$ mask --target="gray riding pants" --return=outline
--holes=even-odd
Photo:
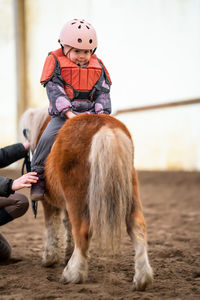
[[[63,126],[67,119],[62,118],[58,117],[52,117],[41,137],[39,141],[35,151],[32,158],[31,166],[31,170],[36,172],[39,173],[38,175],[43,172],[46,159],[51,150],[53,144],[60,128]]]

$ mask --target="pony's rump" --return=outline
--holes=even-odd
[[[119,245],[120,241],[122,225],[130,215],[133,201],[132,181],[133,159],[133,144],[130,134],[125,126],[119,120],[107,115],[88,115],[84,114],[68,120],[63,126],[59,132],[52,150],[47,160],[46,166],[47,184],[52,195],[61,182],[62,194],[66,195],[70,194],[70,198],[75,193],[85,202],[88,210],[90,231],[94,234],[98,236],[98,241],[107,248],[111,247],[113,249]]]

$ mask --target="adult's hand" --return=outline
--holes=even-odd
[[[26,140],[23,144],[24,147],[27,151],[30,147],[30,144],[28,140]]]
[[[31,187],[32,185],[32,183],[36,183],[38,181],[38,177],[36,175],[38,174],[35,172],[30,172],[13,181],[12,188],[13,191],[15,191],[19,190],[23,188]]]

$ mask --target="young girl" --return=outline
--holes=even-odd
[[[45,189],[44,166],[46,158],[50,151],[58,131],[62,127],[66,120],[72,118],[81,113],[96,114],[111,114],[110,87],[111,81],[108,73],[102,62],[94,53],[97,47],[97,38],[95,30],[92,25],[84,20],[74,19],[65,24],[61,31],[58,42],[62,45],[60,49],[50,52],[45,62],[41,78],[41,82],[46,89],[49,100],[49,112],[51,120],[40,139],[35,152],[33,156],[31,165],[32,171],[36,172],[39,179],[37,183],[32,185],[31,190],[31,200],[43,200]]]

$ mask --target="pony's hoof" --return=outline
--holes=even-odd
[[[143,291],[148,287],[152,286],[153,280],[153,273],[151,268],[150,267],[149,271],[144,274],[139,274],[139,276],[135,276],[133,281],[133,285],[132,290],[135,291]]]
[[[64,269],[62,275],[61,282],[66,283],[70,283],[68,282],[75,283],[80,283],[84,282],[87,278],[88,270],[87,258],[82,255],[79,249],[75,248],[73,253],[68,263]]]
[[[63,284],[67,284],[71,282],[69,278],[64,276],[63,274],[60,279],[60,282]]]
[[[135,282],[134,282],[132,287],[132,291],[144,291],[146,289],[147,285],[147,283],[141,283],[143,284]]]
[[[65,268],[64,270],[60,281],[64,284],[71,283],[82,283],[86,281],[87,277],[87,271],[85,270],[76,270],[72,268],[70,268],[69,263]]]
[[[81,283],[85,282],[85,278],[86,280],[85,276],[82,275],[84,274],[77,274],[73,273],[73,274],[69,272],[65,272],[64,274],[64,271],[60,280],[63,284],[72,283]]]
[[[71,277],[71,276],[62,275],[61,279],[60,280],[61,283],[64,284],[73,283],[77,284],[84,283],[85,281],[85,279],[81,276],[78,275],[76,276]]]
[[[42,260],[42,266],[45,267],[50,267],[58,263],[59,262],[59,258],[58,255],[52,255],[44,254]]]
[[[60,281],[62,284],[75,283],[84,283],[85,281],[86,280],[82,278],[84,277],[77,276],[72,278],[68,276],[67,277],[63,275],[62,275],[60,279]]]

